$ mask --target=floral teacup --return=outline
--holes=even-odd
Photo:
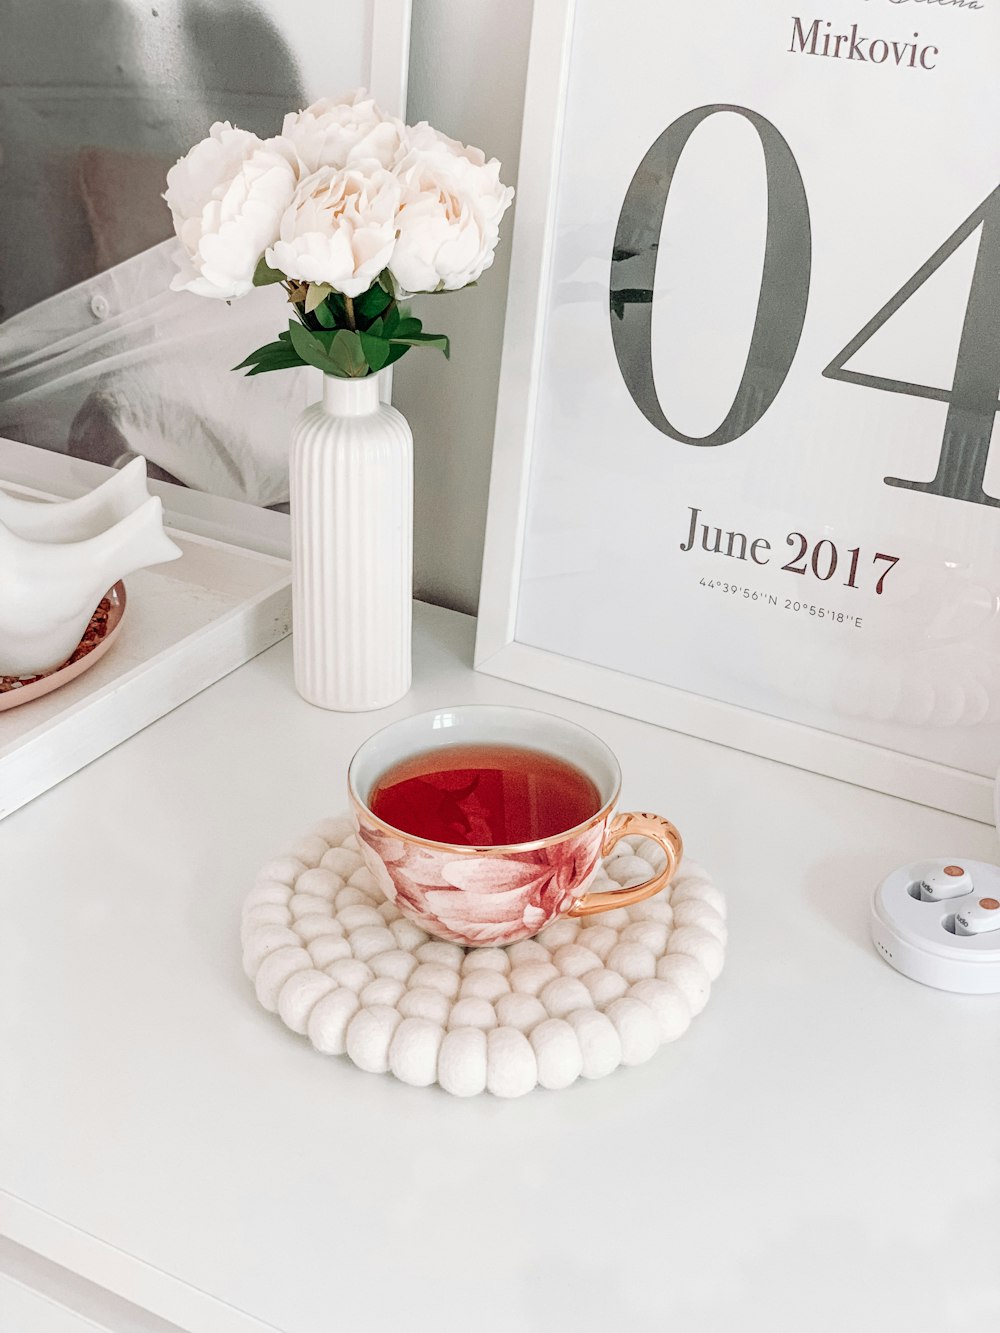
[[[564,720],[527,709],[487,706],[463,706],[436,710],[402,720],[373,735],[356,752],[347,778],[362,856],[382,889],[400,911],[429,933],[464,946],[504,946],[532,936],[563,915],[581,916],[634,904],[659,892],[671,879],[682,857],[681,835],[668,820],[649,813],[614,813],[621,780],[619,765],[609,748],[590,732]],[[393,827],[373,813],[369,803],[381,775],[401,761],[445,746],[462,744],[518,746],[568,761],[592,780],[600,806],[584,822],[537,841],[506,845],[473,846],[431,841]],[[601,861],[623,836],[650,837],[662,847],[667,860],[663,871],[637,886],[603,892],[587,892]]]

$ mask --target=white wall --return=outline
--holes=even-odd
[[[447,332],[452,340],[451,361],[425,349],[402,359],[395,372],[393,400],[411,423],[415,444],[415,586],[418,597],[472,613],[477,607],[512,230],[511,210],[503,222],[501,244],[494,263],[475,288],[445,296],[426,297],[415,307],[429,330]],[[515,186],[533,0],[413,0],[407,121],[425,119],[441,131],[480,148],[503,163],[502,180]]]

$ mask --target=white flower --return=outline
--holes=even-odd
[[[391,168],[399,154],[406,127],[398,119],[385,115],[374,101],[360,89],[349,98],[338,101],[323,98],[302,111],[285,115],[281,136],[292,144],[300,165],[300,175],[309,175],[324,166],[342,168],[364,161],[374,161],[384,168]]]
[[[397,220],[398,240],[388,267],[401,288],[408,292],[454,290],[475,281],[493,262],[501,218],[513,199],[513,191],[499,180],[500,163],[495,159],[487,160],[480,150],[463,146],[422,123],[408,131],[406,148],[395,170],[402,188],[402,201]]]
[[[215,123],[206,139],[195,145],[168,173],[165,197],[186,256],[170,287],[222,300],[243,296],[251,287],[254,270],[264,250],[278,235],[278,223],[297,185],[291,149],[278,138],[263,142],[256,136],[224,122]]]
[[[355,297],[366,290],[386,266],[395,242],[396,214],[400,196],[399,185],[392,173],[369,163],[365,170],[323,167],[302,181],[280,221],[279,238],[266,252],[267,263],[287,276],[311,283],[327,284],[346,296]]]

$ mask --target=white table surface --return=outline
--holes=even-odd
[[[926,989],[891,971],[869,944],[867,914],[873,885],[896,864],[931,855],[1000,859],[993,829],[472,673],[473,621],[443,610],[417,606],[414,691],[379,714],[329,715],[302,702],[292,688],[290,643],[270,650],[0,824],[0,1186],[0,1232],[194,1333],[389,1331],[708,1333],[995,1333],[1000,1326],[1000,997],[966,997]],[[391,719],[434,705],[473,701],[528,703],[585,722],[617,750],[625,774],[624,805],[669,814],[730,900],[730,955],[707,1008],[684,1037],[640,1069],[511,1102],[414,1089],[317,1053],[259,1007],[239,965],[239,908],[257,867],[317,818],[343,808],[345,763],[362,738]]]

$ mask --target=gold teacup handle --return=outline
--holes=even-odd
[[[579,899],[569,911],[567,916],[585,916],[620,907],[627,907],[652,896],[660,891],[669,883],[676,871],[683,853],[683,842],[680,834],[673,824],[661,817],[650,813],[629,812],[616,815],[609,824],[602,848],[602,856],[606,857],[624,836],[640,836],[653,839],[662,847],[666,855],[666,867],[650,880],[634,887],[600,892],[589,892]]]

